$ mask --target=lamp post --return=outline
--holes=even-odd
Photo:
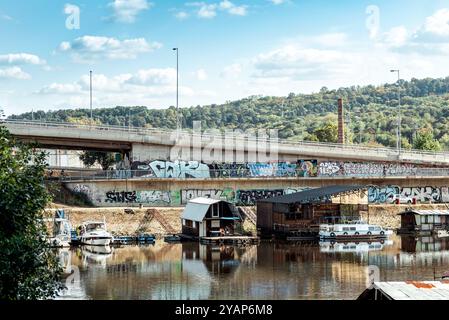
[[[400,86],[400,70],[398,69],[392,69],[394,70],[390,70],[390,72],[395,73],[397,73],[398,77],[398,82],[397,80],[398,86],[398,121],[397,140],[397,144],[398,156],[400,159],[401,153],[401,105]]]
[[[90,123],[92,127],[93,124],[93,117],[92,100],[92,71],[90,71]]]
[[[179,48],[173,48],[174,51],[176,51],[176,71],[177,75],[176,76],[176,121],[177,133],[179,133],[179,90]]]

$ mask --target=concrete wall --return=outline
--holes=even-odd
[[[358,185],[380,187],[394,185],[411,188],[418,186],[432,186],[430,190],[441,189],[449,185],[449,177],[431,178],[386,178],[382,179],[360,178],[296,178],[289,178],[213,179],[157,179],[151,178],[145,179],[81,181],[66,183],[67,187],[72,191],[86,193],[96,206],[113,207],[126,207],[143,205],[148,206],[183,206],[189,199],[201,196],[227,200],[240,205],[254,205],[256,199],[271,197],[309,189],[333,185]],[[446,201],[446,198],[441,197],[441,202]],[[363,199],[361,203],[367,203]]]

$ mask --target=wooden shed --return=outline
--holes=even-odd
[[[234,207],[231,203],[222,200],[218,200],[207,198],[197,198],[189,201],[182,215],[182,233],[185,235],[197,238],[206,237],[210,237],[230,235],[234,235],[235,222],[241,218],[234,214],[236,211]]]
[[[416,210],[410,209],[400,214],[401,218],[401,227],[399,231],[402,233],[419,233],[430,234],[436,231],[445,229],[449,231],[449,210]]]
[[[355,193],[362,191],[366,187],[356,186],[333,186],[309,190],[282,196],[257,201],[257,226],[259,234],[263,237],[268,237],[273,235],[282,236],[292,236],[311,235],[318,234],[320,223],[336,223],[346,220],[356,220],[360,219],[360,211],[367,209],[366,205],[334,203],[332,201],[332,196]]]

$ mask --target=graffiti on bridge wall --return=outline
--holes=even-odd
[[[270,198],[298,192],[303,191],[309,188],[297,189],[293,189],[282,189],[268,190],[264,189],[246,190],[237,190],[236,195],[235,203],[240,206],[253,206],[256,204],[257,200],[266,199]]]
[[[201,163],[197,161],[177,161],[173,162],[169,161],[162,161],[158,160],[156,161],[152,161],[148,163],[142,162],[134,162],[132,165],[132,170],[137,170],[141,171],[140,176],[143,177],[172,178],[210,178],[210,174],[209,167],[205,164]]]
[[[233,202],[234,198],[234,193],[232,189],[226,189],[222,190],[216,189],[189,189],[185,190],[181,190],[181,204],[187,204],[189,200],[201,197],[214,199],[219,200],[223,200]]]
[[[136,174],[140,177],[175,178],[222,178],[247,177],[316,177],[318,172],[317,168],[317,160],[300,160],[295,163],[285,162],[261,163],[217,163],[209,164],[201,163],[197,161],[177,161],[173,162],[158,160],[149,162],[133,162],[131,169],[135,171],[140,171]]]
[[[116,204],[136,204],[170,206],[186,205],[190,199],[202,197],[228,201],[236,204],[240,206],[251,206],[255,205],[257,200],[270,198],[272,197],[295,193],[301,191],[307,190],[308,188],[290,188],[286,189],[276,189],[272,190],[268,189],[243,190],[223,189],[187,189],[172,191],[153,190],[133,191],[110,191],[105,194],[105,203]]]
[[[318,176],[358,176],[362,177],[367,176],[378,176],[411,175],[416,174],[417,170],[416,166],[409,164],[394,164],[382,163],[360,162],[320,162],[318,169]]]
[[[429,186],[425,187],[409,187],[389,186],[384,187],[370,187],[368,190],[368,199],[369,203],[394,204],[399,195],[402,203],[412,203],[414,199],[418,202],[447,203],[449,203],[449,192],[448,187],[433,187]]]

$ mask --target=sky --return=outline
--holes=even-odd
[[[0,0],[0,107],[7,115],[30,111],[89,107],[89,71],[93,71],[93,104],[95,108],[121,106],[146,106],[152,108],[165,108],[176,105],[176,53],[172,48],[179,47],[179,107],[185,107],[230,101],[254,95],[268,95],[285,96],[291,93],[309,93],[319,91],[323,86],[332,89],[346,86],[391,83],[397,81],[397,74],[391,73],[390,69],[399,69],[402,79],[449,76],[449,0],[414,0],[379,1],[347,0],[334,1],[314,0],[218,0],[206,1],[150,0],[74,0],[69,2],[57,0],[28,1],[20,0]]]

